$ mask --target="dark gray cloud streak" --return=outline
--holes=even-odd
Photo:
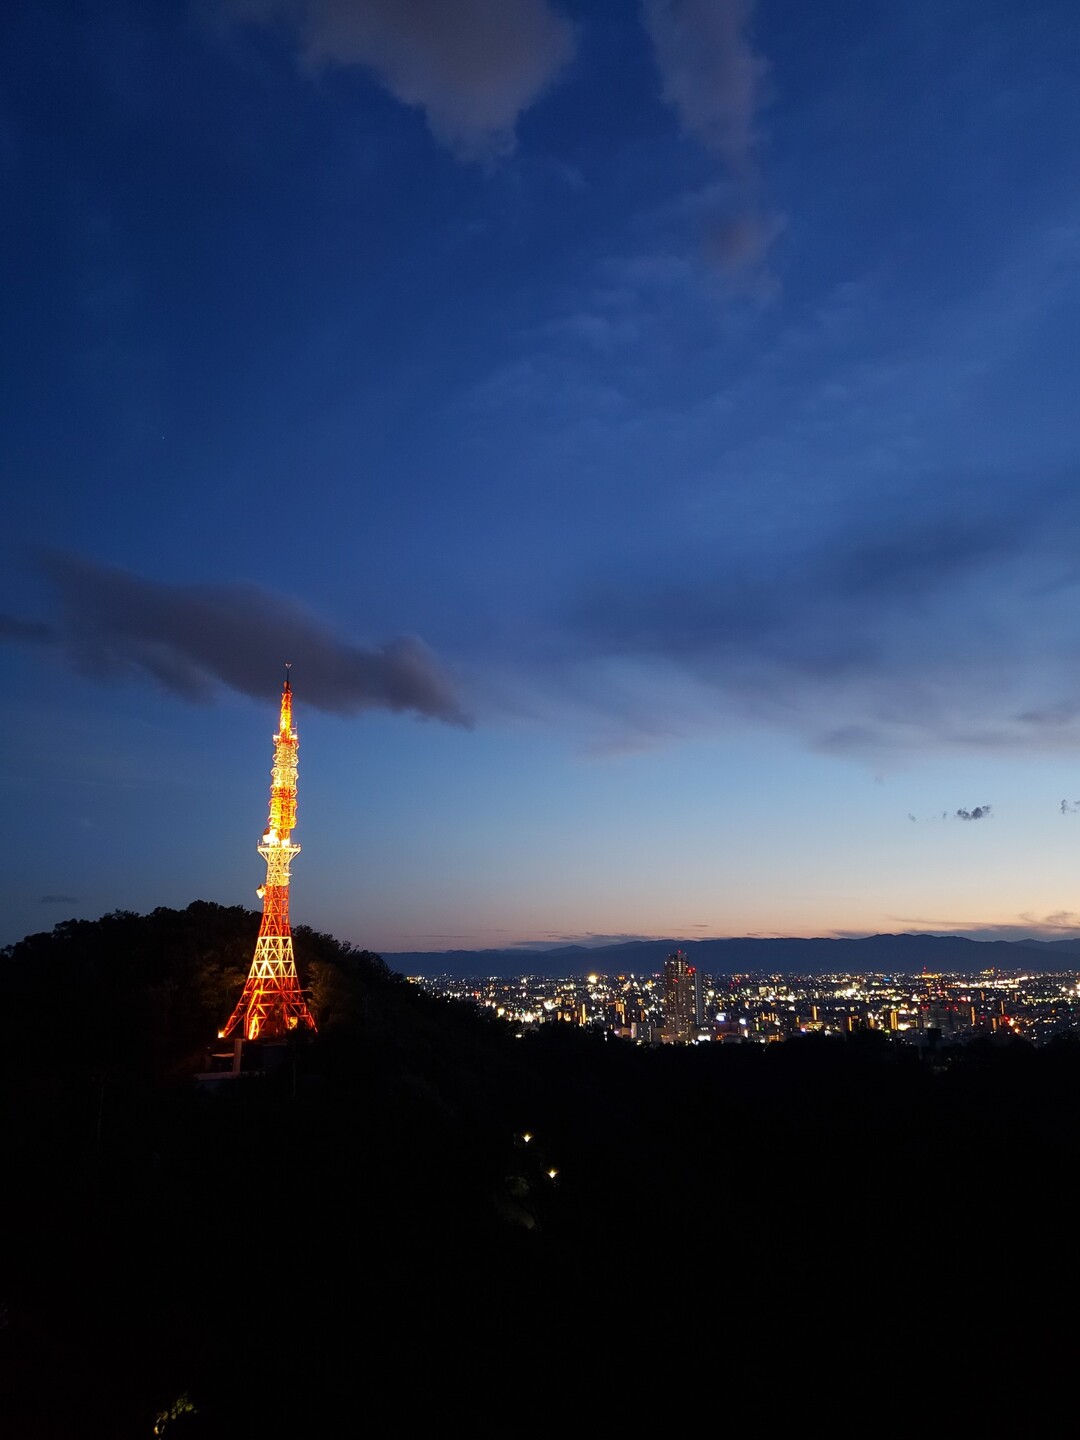
[[[256,698],[273,697],[278,691],[285,661],[291,662],[306,705],[343,716],[374,708],[408,712],[462,726],[469,720],[433,655],[417,637],[403,637],[369,649],[345,642],[296,602],[252,585],[206,586],[168,585],[68,554],[48,553],[40,563],[56,593],[62,614],[55,628],[19,621],[8,627],[7,637],[29,641],[56,637],[81,672],[106,680],[128,677],[151,678],[170,692],[196,702],[210,698],[218,684]]]
[[[987,804],[969,809],[961,807],[955,811],[954,817],[962,821],[976,821],[990,817],[992,807]],[[947,821],[950,817],[948,811],[941,811],[940,815],[936,814],[927,818],[927,823],[936,823],[940,821]],[[907,812],[907,819],[914,823],[918,823],[918,817],[911,812]]]
[[[0,612],[0,641],[15,641],[27,643],[50,643],[57,638],[54,627],[44,623],[23,620]]]
[[[804,554],[762,557],[755,563],[725,553],[717,576],[700,573],[693,557],[679,567],[682,578],[673,582],[608,585],[589,592],[572,615],[572,622],[588,640],[608,651],[660,655],[693,663],[747,659],[777,662],[789,669],[820,677],[863,668],[882,659],[883,642],[873,623],[895,605],[922,599],[966,570],[975,569],[1009,552],[1017,533],[1010,516],[1009,520],[931,521],[887,535],[841,535]]]
[[[1020,487],[948,476],[904,502],[850,518],[844,526],[769,550],[760,539],[740,549],[738,536],[690,544],[678,555],[655,552],[647,573],[613,570],[589,586],[563,617],[576,676],[632,673],[658,664],[714,697],[716,715],[761,720],[803,733],[817,749],[866,754],[933,744],[1075,749],[1080,742],[1080,676],[1073,659],[1080,644],[1080,623],[1052,576],[1064,574],[1063,589],[1078,587],[1070,558],[1080,519],[1075,488],[1057,481]],[[677,702],[661,711],[641,686],[630,692],[644,722],[662,712],[678,722]]]

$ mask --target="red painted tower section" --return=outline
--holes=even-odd
[[[252,965],[241,996],[220,1037],[226,1038],[239,1028],[246,1040],[281,1038],[299,1027],[317,1028],[297,976],[289,918],[290,863],[301,847],[292,843],[291,834],[296,822],[298,737],[292,727],[292,691],[287,675],[281,699],[279,730],[275,737],[268,827],[257,849],[266,862],[266,884],[257,891],[263,902],[262,920]]]

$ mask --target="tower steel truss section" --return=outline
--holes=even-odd
[[[221,1035],[224,1039],[240,1029],[245,1040],[280,1038],[301,1027],[316,1031],[316,1023],[298,980],[289,919],[290,864],[301,848],[290,840],[297,812],[298,738],[292,726],[292,688],[287,672],[281,699],[279,728],[273,739],[274,751],[268,827],[257,848],[266,863],[266,883],[257,890],[263,905],[261,924],[253,961],[241,996]]]

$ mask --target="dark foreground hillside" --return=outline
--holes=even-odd
[[[949,1374],[949,1403],[1035,1404],[1034,1373],[1053,1373],[1072,1345],[1061,1302],[1074,1294],[1080,1046],[975,1046],[927,1064],[874,1034],[759,1048],[644,1049],[552,1027],[519,1039],[499,1023],[411,987],[374,957],[303,929],[296,931],[297,959],[320,1015],[319,1036],[297,1038],[272,1071],[208,1089],[192,1079],[243,982],[259,918],[248,911],[204,905],[66,924],[14,946],[0,958],[4,1180],[0,1222],[0,1432],[14,1437],[247,1436],[542,1432],[588,1423],[638,1431],[658,1422],[796,1424],[809,1406],[833,1417],[894,1404],[901,1376],[917,1375],[924,1403]]]

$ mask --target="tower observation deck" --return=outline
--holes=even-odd
[[[274,748],[268,827],[257,847],[266,864],[266,882],[257,892],[263,903],[262,919],[253,960],[241,997],[221,1033],[223,1039],[239,1029],[246,1040],[281,1038],[300,1027],[316,1031],[316,1024],[297,977],[289,917],[290,865],[300,848],[290,840],[297,814],[298,738],[292,726],[292,690],[287,672],[281,699],[279,729],[273,738]]]

